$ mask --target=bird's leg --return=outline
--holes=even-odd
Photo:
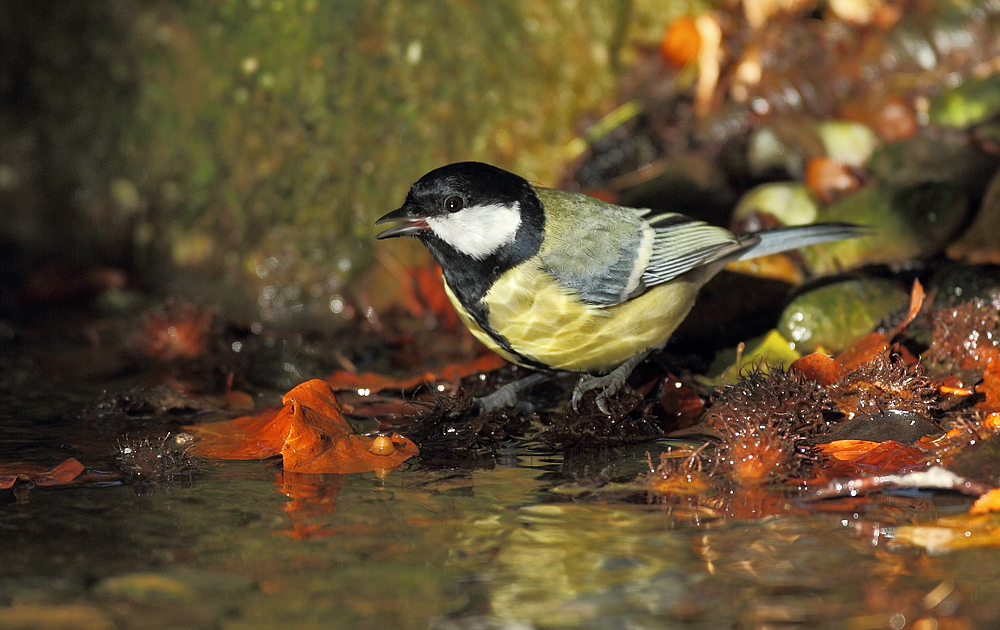
[[[617,392],[622,386],[635,368],[654,350],[659,348],[651,348],[632,356],[608,374],[601,376],[586,374],[579,379],[572,396],[572,406],[574,411],[578,411],[578,405],[584,394],[593,389],[604,388],[598,395],[595,402],[600,411],[605,414],[609,414],[606,404],[607,398]]]
[[[481,413],[486,414],[507,407],[513,407],[517,405],[517,396],[523,390],[547,379],[553,375],[543,372],[537,372],[504,385],[495,392],[487,396],[475,399]]]

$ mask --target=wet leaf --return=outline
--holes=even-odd
[[[847,370],[854,370],[863,365],[872,361],[877,357],[885,355],[889,349],[889,337],[883,332],[871,332],[861,338],[838,354],[835,359]]]
[[[876,473],[880,475],[890,475],[918,465],[926,459],[926,455],[921,449],[890,440],[881,442],[848,439],[835,441],[814,447],[820,452],[839,462],[827,469],[827,473],[839,477],[849,477],[869,473]]]
[[[854,370],[865,364],[875,360],[878,356],[887,354],[891,341],[908,327],[920,312],[926,298],[926,294],[920,282],[915,280],[912,287],[910,297],[910,304],[906,317],[889,333],[872,332],[858,340],[837,355],[837,359],[847,370]],[[916,359],[904,348],[898,348],[897,352],[904,358],[904,362],[908,365],[916,364]]]
[[[879,442],[865,440],[849,439],[831,441],[825,444],[818,445],[816,449],[821,452],[841,461],[846,461],[853,460],[871,451],[879,446]]]
[[[417,447],[407,438],[394,434],[389,439],[393,448],[376,449],[379,453],[372,452],[376,439],[356,434],[343,416],[329,385],[323,381],[315,379],[297,386],[283,397],[283,408],[225,422],[194,426],[186,429],[201,439],[190,449],[193,455],[222,459],[262,459],[282,455],[284,471],[290,472],[339,474],[371,471],[382,472],[391,470],[418,453]]]
[[[51,486],[67,484],[73,481],[83,472],[85,467],[77,460],[73,458],[69,458],[53,468],[49,469],[33,464],[22,464],[14,463],[0,464],[0,489],[11,488],[18,481],[31,482],[39,486]]]
[[[488,352],[469,362],[452,364],[433,372],[426,372],[420,375],[398,379],[375,373],[355,373],[344,371],[338,371],[324,379],[334,391],[355,390],[365,395],[388,389],[403,391],[410,390],[425,383],[451,382],[473,374],[492,371],[503,366],[506,362],[498,355]]]
[[[824,156],[820,156],[809,161],[806,167],[805,176],[805,181],[810,190],[814,192],[822,202],[828,204],[857,189],[860,185],[860,180],[851,170],[848,166]]]
[[[994,547],[1000,545],[1000,527],[996,523],[995,519],[989,516],[976,516],[974,520],[967,518],[948,518],[925,524],[901,526],[894,529],[892,540],[923,549],[932,554],[939,554],[952,551],[985,547]]]
[[[923,436],[941,434],[942,430],[928,418],[921,414],[895,409],[887,409],[879,411],[861,414],[839,423],[823,440],[831,442],[841,440],[871,440],[877,442],[893,441],[905,444],[916,444]]]
[[[959,453],[952,458],[946,467],[951,471],[968,479],[980,482],[991,487],[1000,485],[1000,437],[990,437],[986,439],[977,439],[970,445],[968,436],[966,436],[964,446]]]
[[[953,184],[934,183],[909,187],[894,187],[881,183],[862,188],[820,211],[818,221],[845,222],[868,226],[873,231],[867,236],[804,248],[800,251],[810,270],[817,274],[828,274],[857,268],[865,264],[891,263],[929,256],[939,252],[946,246],[956,231],[962,227],[967,213],[967,193]]]
[[[862,168],[866,165],[874,151],[880,144],[878,137],[868,126],[860,123],[842,120],[828,120],[817,123],[817,131],[821,138],[828,157],[835,162],[854,168]]]
[[[821,349],[836,352],[843,349],[861,336],[869,332],[884,316],[906,303],[906,293],[893,281],[874,278],[852,278],[847,280],[821,286],[799,295],[785,308],[777,328],[800,352],[811,352]]]
[[[755,344],[751,346],[747,346],[737,358],[716,380],[716,384],[723,383],[737,383],[745,372],[755,366],[759,366],[761,370],[766,373],[772,365],[790,365],[801,356],[784,337],[776,330],[772,330]]]
[[[787,254],[775,254],[747,260],[735,261],[727,265],[726,269],[729,271],[782,281],[792,285],[800,284],[804,278],[804,274],[800,266]]]

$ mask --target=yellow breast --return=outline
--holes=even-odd
[[[531,260],[502,275],[483,299],[489,310],[489,325],[521,356],[556,369],[587,372],[603,372],[614,368],[637,353],[663,344],[688,313],[695,300],[699,285],[693,282],[678,280],[652,288],[638,297],[611,307],[597,307],[579,302]],[[466,325],[479,340],[508,360],[517,363],[524,363],[504,349],[471,318],[445,283],[446,292]]]

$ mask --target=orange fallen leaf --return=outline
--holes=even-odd
[[[970,515],[980,515],[1000,511],[1000,488],[996,488],[980,496],[973,505],[970,510]]]
[[[392,447],[378,449],[378,453],[371,452],[375,439],[355,433],[340,411],[331,387],[322,380],[314,379],[296,386],[284,396],[282,408],[228,421],[190,427],[186,429],[200,439],[189,452],[193,455],[223,459],[263,459],[281,455],[285,472],[340,474],[373,471],[384,474],[419,452],[415,443],[395,433],[389,438]]]
[[[425,383],[432,383],[440,381],[453,381],[473,374],[495,370],[503,366],[505,362],[500,356],[493,353],[486,353],[470,362],[451,364],[437,371],[400,379],[396,379],[375,373],[355,373],[344,371],[337,371],[324,379],[335,391],[348,390],[364,391],[365,395],[388,389],[409,390]]]
[[[850,476],[859,472],[875,472],[879,474],[892,474],[914,466],[925,460],[926,455],[921,449],[891,440],[880,442],[861,440],[837,440],[829,443],[817,445],[817,450],[830,456],[835,462],[828,472],[837,475]]]
[[[31,482],[39,486],[52,486],[70,483],[82,473],[85,467],[76,458],[70,458],[49,470],[35,464],[0,464],[0,489],[6,489],[12,487],[18,480]]]
[[[816,446],[817,450],[834,458],[841,461],[853,460],[870,451],[878,447],[880,442],[865,440],[846,439],[844,440],[837,440],[824,444],[820,444]]]
[[[840,362],[824,353],[815,352],[797,359],[789,367],[789,371],[794,370],[800,372],[807,378],[825,386],[831,385],[845,376],[847,372]]]
[[[926,295],[920,281],[914,280],[911,295],[909,310],[903,321],[887,334],[876,332],[869,333],[840,353],[836,357],[846,370],[850,371],[874,359],[877,355],[887,351],[890,343],[896,336],[905,330],[908,326],[918,315],[924,303]],[[909,357],[906,357],[908,365],[916,361],[915,356],[911,362]]]
[[[873,360],[876,356],[887,352],[889,347],[889,338],[885,333],[873,332],[866,335],[843,350],[835,358],[847,371],[851,371]]]
[[[933,382],[933,386],[942,394],[947,395],[968,396],[975,393],[975,389],[965,383],[957,377],[953,375],[947,375]]]

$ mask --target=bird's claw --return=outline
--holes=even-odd
[[[549,374],[538,372],[527,376],[521,379],[506,384],[497,389],[494,393],[475,400],[481,414],[488,414],[509,407],[514,407],[529,415],[533,412],[533,406],[529,403],[518,400],[518,394],[523,390],[549,378]]]
[[[517,390],[513,388],[509,388],[502,386],[495,393],[475,399],[481,414],[487,414],[507,407],[511,407],[515,405],[517,401]]]
[[[608,397],[615,395],[625,382],[625,378],[615,372],[602,376],[585,375],[581,377],[573,391],[572,400],[572,407],[575,413],[584,394],[593,389],[604,388],[596,395],[595,404],[604,415],[610,415],[607,405]]]

